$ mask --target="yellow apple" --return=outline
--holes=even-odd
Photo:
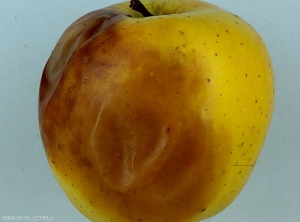
[[[39,99],[39,121],[42,138],[49,164],[57,180],[71,202],[90,220],[106,222],[112,221],[121,222],[137,221],[150,222],[192,222],[211,217],[224,209],[236,198],[252,172],[261,150],[270,124],[274,103],[274,79],[270,57],[265,45],[257,32],[241,18],[218,7],[203,1],[193,0],[143,0],[144,5],[153,16],[146,17],[129,7],[129,1],[92,12],[78,19],[63,33],[45,66],[41,81]]]

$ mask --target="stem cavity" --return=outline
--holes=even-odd
[[[129,7],[134,10],[140,13],[145,17],[153,16],[140,1],[141,0],[131,0]]]

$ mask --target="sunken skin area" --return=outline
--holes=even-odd
[[[80,37],[76,45],[65,45],[61,46],[67,56],[55,64],[50,61],[44,71],[45,75],[41,84],[53,84],[49,91],[41,90],[39,99],[45,103],[40,110],[41,130],[47,132],[43,137],[49,162],[58,174],[74,187],[76,191],[85,196],[87,202],[91,203],[95,212],[134,221],[188,221],[191,216],[206,211],[216,192],[219,184],[223,182],[222,171],[214,166],[218,165],[219,150],[214,149],[214,139],[220,136],[215,133],[210,121],[202,117],[201,112],[205,109],[207,94],[206,89],[207,79],[201,78],[201,69],[185,64],[186,52],[177,47],[171,57],[167,58],[151,45],[141,50],[137,47],[131,47],[138,42],[127,41],[127,37],[118,32],[114,28],[106,29],[115,23],[111,22],[97,28],[92,27],[84,33],[76,33]],[[229,148],[231,142],[229,136],[224,133],[223,137]],[[196,64],[197,56],[189,56],[191,64]],[[154,60],[143,60],[145,53]],[[50,73],[56,73],[56,78],[51,78]],[[101,23],[105,20],[98,19],[95,23]],[[125,67],[134,67],[128,71]]]

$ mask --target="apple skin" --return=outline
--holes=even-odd
[[[139,221],[159,222],[166,221],[174,222],[197,221],[211,217],[226,208],[237,196],[247,181],[259,156],[270,124],[274,103],[274,77],[270,58],[265,45],[256,31],[239,17],[211,4],[202,1],[190,0],[158,1],[143,0],[144,5],[155,16],[145,18],[128,7],[129,1],[92,12],[78,19],[62,34],[44,69],[40,85],[39,104],[39,122],[42,139],[50,166],[57,180],[71,202],[91,221],[116,221],[120,222]]]

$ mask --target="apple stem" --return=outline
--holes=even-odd
[[[153,16],[140,1],[141,0],[131,0],[129,7],[136,11],[140,13],[145,17]]]

